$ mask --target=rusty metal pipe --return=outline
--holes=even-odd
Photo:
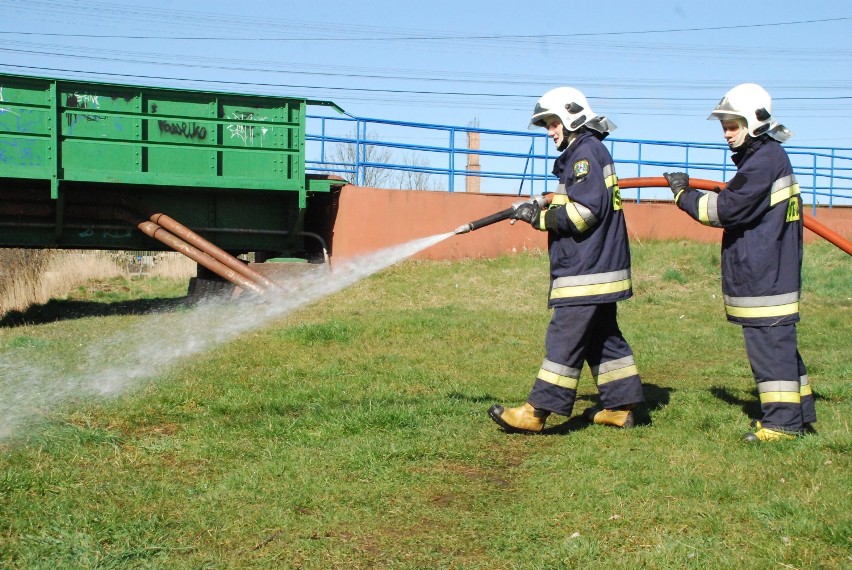
[[[70,204],[66,206],[66,212],[70,215],[75,214],[84,218],[104,218],[120,220],[137,227],[140,231],[193,260],[224,279],[245,290],[261,294],[266,292],[267,288],[218,260],[201,249],[187,242],[155,222],[142,219],[141,215],[126,207],[120,207],[113,205],[92,205]],[[237,264],[241,265],[240,262],[225,252],[223,254],[232,257]]]
[[[149,217],[150,221],[162,227],[181,239],[207,254],[214,259],[266,289],[272,289],[277,288],[277,284],[260,273],[243,263],[238,259],[164,213],[157,213]]]
[[[833,244],[848,254],[852,255],[852,242],[808,215],[803,213],[803,226]],[[618,183],[620,188],[657,187],[668,187],[668,183],[665,177],[636,177],[619,179]],[[725,189],[725,183],[703,179],[689,178],[689,186],[700,190],[711,191],[719,191]]]
[[[218,275],[244,289],[262,295],[266,290],[255,282],[215,259],[206,253],[171,233],[167,230],[151,221],[144,221],[136,225],[142,232],[181,253]]]

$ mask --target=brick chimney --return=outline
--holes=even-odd
[[[473,152],[480,149],[480,133],[476,132],[468,132],[468,148],[470,152],[467,155],[467,162],[466,169],[468,173],[465,179],[465,191],[468,193],[480,193],[481,178],[478,174],[481,168],[480,163],[480,155]],[[469,126],[478,127],[478,121],[475,121]]]

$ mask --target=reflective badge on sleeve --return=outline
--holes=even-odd
[[[789,199],[788,203],[786,219],[787,222],[797,221],[800,219],[799,204],[799,198],[795,196]]]
[[[613,210],[617,211],[622,209],[622,203],[620,195],[620,189],[618,185],[616,185],[612,188],[613,206]]]
[[[585,176],[589,173],[590,167],[588,160],[583,159],[578,161],[574,163],[573,170],[575,178],[581,178]]]

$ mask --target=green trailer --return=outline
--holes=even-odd
[[[182,250],[141,226],[161,214],[233,256],[252,253],[258,262],[272,258],[321,258],[325,248],[323,233],[328,231],[329,197],[333,186],[343,182],[305,174],[305,138],[306,108],[311,105],[338,107],[329,101],[110,84],[0,74],[0,247],[129,250]]]

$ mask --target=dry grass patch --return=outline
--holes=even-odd
[[[0,265],[3,269],[0,275],[0,315],[13,311],[24,310],[32,305],[42,304],[52,299],[65,297],[79,286],[94,282],[102,282],[116,278],[130,279],[135,276],[162,277],[170,279],[188,278],[196,274],[196,263],[177,252],[164,252],[151,255],[142,255],[132,252],[93,250],[89,251],[3,249],[0,252]]]

